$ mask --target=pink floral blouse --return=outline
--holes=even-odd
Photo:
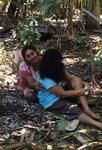
[[[39,75],[38,71],[34,71],[34,70],[31,66],[27,65],[23,60],[20,64],[19,69],[19,86],[22,91],[24,91],[27,87],[28,89],[27,84],[26,86],[22,79],[24,77],[32,76],[34,80],[38,80],[37,79]]]

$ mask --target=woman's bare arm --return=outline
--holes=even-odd
[[[22,77],[23,81],[25,84],[26,86],[27,84],[28,88],[36,89],[37,90],[41,90],[42,86],[41,88],[41,84],[40,84],[35,80],[34,80],[32,76],[28,75],[30,76],[24,77]]]
[[[82,88],[86,86],[89,88],[88,84],[80,79],[80,78],[76,76],[69,73],[65,70],[65,81],[68,81],[66,82],[70,81],[71,84],[74,89],[78,89]]]
[[[68,90],[66,91],[60,86],[57,85],[49,89],[50,92],[62,98],[71,97],[78,97],[84,95],[85,91],[85,89],[84,88],[77,90]]]

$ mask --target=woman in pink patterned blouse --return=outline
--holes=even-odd
[[[35,99],[36,101],[36,91],[37,91],[41,89],[41,85],[36,81],[38,76],[39,76],[38,69],[39,71],[39,66],[41,58],[41,57],[38,52],[36,48],[30,45],[26,45],[28,46],[24,46],[22,50],[22,56],[24,60],[24,61],[21,62],[19,66],[19,85],[20,89],[23,93],[25,97],[29,99],[34,101]]]

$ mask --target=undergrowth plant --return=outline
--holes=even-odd
[[[27,19],[20,27],[20,42],[24,44],[23,45],[27,44],[38,45],[39,43],[40,37],[40,33],[38,31],[38,23],[34,17],[32,16],[28,18]]]
[[[101,72],[102,70],[102,49],[100,50],[99,51],[94,57],[93,59],[93,63]]]
[[[76,38],[75,42],[74,43],[77,48],[82,49],[86,47],[88,40],[87,42],[87,37],[85,36],[79,36],[79,34]]]

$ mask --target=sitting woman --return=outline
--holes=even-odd
[[[40,60],[41,62],[41,57],[38,52],[36,48],[30,45],[26,45],[28,46],[24,46],[21,53],[24,61],[21,62],[19,66],[19,85],[20,89],[23,93],[25,97],[29,99],[34,101],[36,98],[36,91],[40,90],[41,89],[41,85],[36,81],[39,74],[38,72],[39,68]]]
[[[65,113],[69,119],[73,119],[78,118],[79,120],[80,121],[94,126],[102,130],[102,123],[99,122],[93,119],[97,119],[97,117],[90,109],[87,103],[87,100],[85,95],[88,94],[85,92],[89,92],[87,88],[87,91],[86,88],[83,87],[84,83],[81,79],[73,75],[70,75],[65,69],[64,65],[62,61],[62,56],[58,50],[54,49],[49,49],[44,54],[40,64],[40,76],[38,80],[41,84],[42,85],[42,89],[39,91],[38,92],[38,96],[40,104],[46,109],[50,111],[52,111],[60,113]],[[67,82],[67,84],[71,84],[73,88],[74,89],[71,89],[65,90],[61,85],[62,82]],[[77,99],[78,97],[83,107],[83,113],[76,103]],[[73,99],[75,104],[71,103],[71,99],[72,101]]]

